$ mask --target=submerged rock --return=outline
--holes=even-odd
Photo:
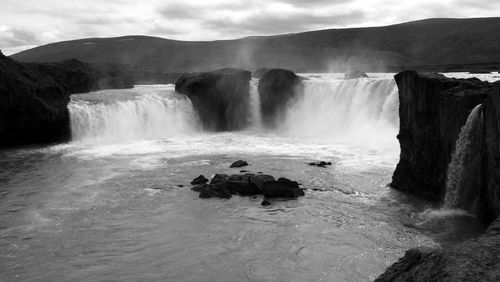
[[[367,74],[358,70],[352,70],[354,71],[350,71],[344,74],[344,80],[356,79],[361,78],[367,78],[368,76]]]
[[[305,194],[303,190],[299,186],[297,182],[284,178],[280,178],[276,181],[268,181],[263,184],[262,191],[265,197],[272,198],[294,198],[300,196],[304,196]]]
[[[297,96],[298,94],[302,92],[301,78],[292,71],[283,69],[269,69],[259,81],[258,90],[260,98],[262,119],[263,124],[269,127],[275,127],[284,117],[285,111]]]
[[[248,166],[248,163],[247,162],[242,160],[239,160],[235,162],[230,165],[230,168],[237,168],[241,167]]]
[[[186,74],[179,77],[175,84],[175,90],[180,93],[187,95],[192,102],[205,130],[222,131],[238,130],[243,128],[248,125],[249,105],[250,90],[249,86],[249,82],[251,78],[251,73],[245,70],[228,68],[214,71]]]
[[[332,163],[331,162],[320,161],[316,162],[312,162],[308,164],[311,166],[323,167],[323,168],[327,166],[332,165]]]
[[[199,176],[195,178],[190,182],[192,185],[196,185],[206,183],[209,181],[207,178],[202,175]]]
[[[272,204],[268,201],[268,200],[264,199],[261,203],[262,206],[268,206]]]

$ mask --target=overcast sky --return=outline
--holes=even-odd
[[[225,0],[102,0],[2,0],[0,4],[0,48],[6,55],[36,46],[58,41],[90,37],[105,37],[142,34],[182,40],[210,40],[236,38],[254,35],[265,35],[296,32],[320,29],[385,25],[433,17],[489,17],[500,16],[500,0],[415,0],[411,1],[393,0],[322,0],[313,1],[293,0],[257,0],[249,1]]]

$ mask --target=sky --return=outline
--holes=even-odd
[[[374,26],[380,26],[427,18],[444,17],[463,18],[500,16],[500,0],[415,0],[411,1],[391,0],[320,0],[314,1],[292,0],[257,0],[249,1],[227,0],[39,0],[0,0],[0,50],[8,55],[27,49],[53,42],[91,37],[110,37],[128,35],[148,35],[180,40],[206,40],[229,39],[257,35],[270,35],[322,29]]]

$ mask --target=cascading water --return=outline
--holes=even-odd
[[[155,87],[153,91],[147,91],[140,88],[139,89],[103,91],[92,94],[73,96],[69,107],[73,140],[78,141],[118,141],[140,139],[159,139],[175,135],[192,133],[197,130],[197,119],[190,100],[186,97],[175,94],[172,89],[159,87]]]
[[[478,191],[477,187],[480,167],[479,163],[481,135],[483,119],[482,112],[482,104],[475,107],[468,116],[466,123],[461,129],[459,136],[456,142],[455,150],[453,154],[448,168],[446,186],[446,193],[444,203],[444,208],[452,209],[457,208],[473,212],[476,204]]]
[[[261,118],[260,101],[260,97],[258,91],[258,79],[253,78],[250,82],[250,103],[251,123],[254,128],[259,128],[261,125]]]
[[[399,123],[398,110],[399,105],[397,88],[393,78],[381,78],[359,79],[350,80],[330,79],[311,79],[304,81],[304,95],[289,109],[283,129],[290,134],[298,136],[308,136],[318,138],[333,138],[339,141],[352,144],[365,145],[383,148],[391,147],[398,148],[396,137]]]

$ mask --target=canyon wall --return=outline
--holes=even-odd
[[[396,75],[395,79],[398,86],[400,106],[399,110],[400,122],[400,131],[397,137],[399,140],[401,149],[400,160],[393,175],[391,186],[396,189],[418,195],[436,201],[442,200],[445,192],[447,169],[461,128],[465,123],[469,114],[474,107],[484,101],[491,89],[489,83],[474,79],[452,79],[439,74],[421,73],[414,71],[405,71]]]
[[[87,64],[76,60],[68,60],[61,63],[19,63],[7,57],[0,53],[0,148],[14,146],[42,143],[65,141],[69,139],[71,134],[69,120],[69,114],[67,106],[72,93],[80,93],[109,88],[126,88],[133,87],[134,81],[133,77],[126,68],[116,64],[96,65]]]

